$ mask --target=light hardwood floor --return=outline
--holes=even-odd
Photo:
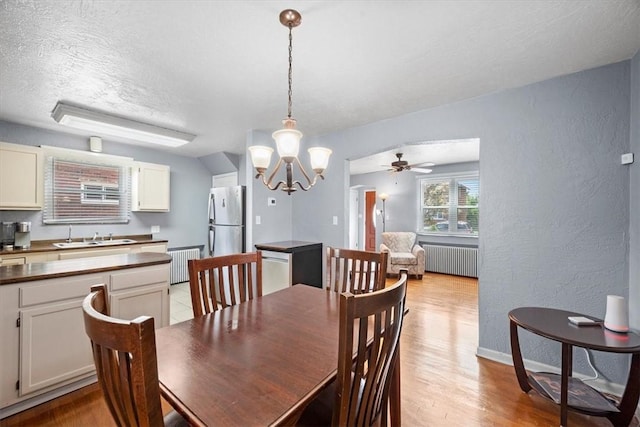
[[[401,342],[402,382],[402,417],[404,426],[510,426],[559,426],[559,408],[535,393],[525,394],[519,389],[512,367],[483,359],[475,356],[478,340],[477,283],[475,279],[427,273],[422,280],[409,280],[407,303],[410,310],[405,320]],[[98,427],[114,425],[97,386],[91,386],[1,421],[0,427],[27,426],[85,426]],[[568,425],[584,427],[611,426],[606,419],[586,416],[570,412]],[[172,300],[179,289],[172,291]],[[640,426],[635,419],[632,426]]]

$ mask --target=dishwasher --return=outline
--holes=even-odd
[[[292,284],[292,254],[290,253],[267,251],[262,250],[262,278],[263,296],[291,286]]]

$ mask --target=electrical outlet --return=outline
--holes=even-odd
[[[151,226],[151,234],[158,233],[160,232],[160,226],[158,225],[153,225],[155,226]]]

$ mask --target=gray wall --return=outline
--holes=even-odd
[[[220,152],[198,158],[205,166],[209,171],[216,171],[216,174],[223,174],[238,171],[240,160],[240,156],[236,154],[221,152]]]
[[[250,156],[246,155],[245,159],[248,166],[245,171],[247,190],[247,200],[251,201],[247,207],[248,222],[247,227],[247,251],[255,250],[253,245],[257,243],[267,243],[288,240],[292,240],[292,199],[299,196],[300,190],[291,195],[279,190],[272,191],[262,184],[261,180],[255,180],[255,172],[251,164]],[[275,145],[270,134],[258,131],[250,131],[247,136],[247,147],[253,145],[265,145],[274,147]],[[275,165],[278,153],[274,151],[268,172],[271,173]],[[276,206],[267,206],[267,198],[276,198]],[[284,178],[283,170],[281,170],[275,182]],[[256,224],[256,215],[260,216],[261,224]]]
[[[102,234],[112,233],[117,235],[149,234],[151,225],[160,225],[162,231],[154,237],[169,240],[169,247],[176,247],[194,245],[205,245],[207,237],[207,196],[211,183],[211,172],[198,159],[171,154],[167,152],[131,145],[116,143],[103,139],[103,153],[131,157],[139,161],[169,165],[171,169],[171,204],[169,213],[132,212],[129,224],[82,225],[73,225],[73,237],[92,236],[96,231]],[[88,151],[88,138],[1,121],[0,122],[0,141],[34,146],[45,145]],[[32,221],[32,240],[63,239],[67,237],[67,225],[43,225],[41,211],[0,211],[0,221]]]
[[[629,261],[629,288],[630,324],[635,329],[640,329],[640,309],[639,305],[640,297],[640,164],[640,51],[631,60],[631,92],[630,151],[635,153],[635,162],[629,166],[630,174],[630,215],[629,232],[630,238]]]
[[[346,161],[414,141],[480,138],[480,172],[482,204],[479,252],[479,351],[510,354],[508,312],[515,307],[529,305],[561,308],[603,317],[607,294],[629,296],[629,166],[620,166],[620,155],[629,150],[631,62],[626,61],[521,87],[309,139],[307,145],[323,145],[334,149],[326,180],[307,193],[295,195],[293,201],[293,238],[303,240],[320,241],[332,245],[347,245],[348,186],[350,181]],[[523,349],[527,358],[556,366],[560,364],[560,352],[554,344],[527,335],[523,340]],[[614,382],[622,383],[626,376],[627,365],[614,356],[596,354],[596,365]],[[576,371],[588,372],[581,361],[576,362]],[[332,214],[342,219],[338,226],[331,225]],[[639,307],[632,305],[631,310],[636,317]],[[639,257],[637,250],[630,255]]]

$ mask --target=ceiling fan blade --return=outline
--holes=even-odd
[[[409,166],[413,168],[414,167],[428,167],[435,166],[435,164],[431,162],[423,162],[425,163],[420,163],[409,165]]]
[[[432,169],[424,168],[420,168],[412,167],[410,170],[414,172],[421,173],[431,173],[432,171]]]

